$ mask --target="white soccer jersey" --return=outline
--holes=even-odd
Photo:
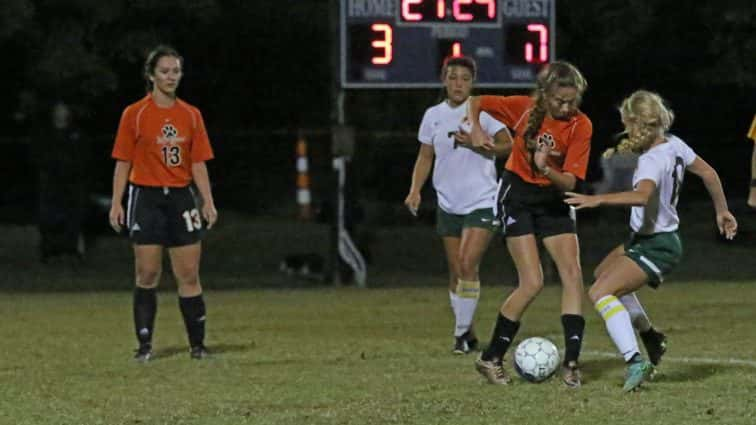
[[[679,220],[676,207],[686,168],[696,159],[697,155],[692,149],[679,138],[673,135],[666,135],[666,142],[653,147],[639,157],[638,164],[633,177],[634,188],[642,180],[653,180],[657,186],[648,203],[645,207],[632,207],[630,223],[632,230],[641,234],[648,234],[678,230]]]
[[[456,145],[453,134],[462,128],[469,132],[471,127],[467,118],[468,102],[453,108],[444,100],[439,104],[427,109],[425,113],[418,132],[418,140],[422,143],[432,145],[435,157],[433,176],[433,184],[437,194],[439,207],[445,212],[453,214],[467,214],[476,209],[491,208],[495,205],[497,190],[495,159],[486,157],[470,149]],[[481,126],[484,132],[492,136],[506,127],[485,112],[481,112],[480,117]]]

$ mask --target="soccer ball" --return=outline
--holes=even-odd
[[[560,357],[558,349],[550,340],[540,337],[532,337],[523,341],[517,346],[514,357],[514,368],[521,377],[530,382],[540,382],[545,380],[555,373],[560,361]]]

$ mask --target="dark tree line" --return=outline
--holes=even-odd
[[[10,117],[20,97],[66,96],[76,98],[80,107],[93,116],[115,112],[126,102],[141,94],[140,65],[146,50],[160,42],[174,44],[186,57],[186,77],[184,91],[212,115],[210,122],[227,129],[243,128],[252,120],[258,128],[325,125],[330,118],[330,78],[329,6],[335,3],[327,0],[125,0],[104,2],[97,0],[5,0],[0,11],[0,45],[6,53],[2,82],[6,97],[4,118]],[[617,93],[643,84],[704,90],[714,86],[735,91],[752,91],[756,85],[756,6],[750,0],[728,0],[717,2],[682,2],[671,0],[560,0],[557,4],[558,23],[557,54],[582,66],[591,79],[593,91],[608,90]],[[414,112],[436,94],[412,96],[382,92],[367,101],[356,101],[360,108],[374,108],[374,113],[352,114],[355,120],[371,126],[414,127],[415,116],[405,121],[385,118],[390,111],[385,102],[410,106],[406,112]],[[100,116],[103,130],[114,121]],[[365,92],[357,92],[351,95],[359,100]]]
[[[287,136],[265,136],[270,129],[285,129],[294,134],[298,128],[327,129],[333,120],[330,7],[338,3],[334,0],[4,0],[0,13],[0,47],[4,53],[0,82],[5,101],[0,104],[0,123],[13,130],[0,138],[21,140],[38,121],[49,102],[63,98],[74,108],[82,127],[92,134],[103,136],[93,156],[106,159],[122,107],[144,95],[141,66],[146,52],[158,43],[173,44],[185,57],[185,79],[179,95],[201,107],[211,134],[227,143],[218,145],[227,159],[216,183],[266,182],[262,187],[273,187],[259,176],[289,162],[292,147],[279,145]],[[747,172],[750,149],[743,136],[756,108],[756,4],[751,0],[735,0],[683,2],[675,0],[557,0],[557,58],[571,61],[583,70],[590,84],[583,108],[594,121],[594,158],[607,146],[620,125],[615,107],[622,97],[639,87],[660,91],[679,115],[675,131],[688,140],[723,173],[723,177],[739,183]],[[439,90],[371,90],[348,92],[346,103],[347,120],[361,131],[382,130],[415,131],[424,109],[438,100]],[[365,175],[404,176],[412,164],[396,163],[391,139],[373,140],[365,157],[370,159]],[[103,190],[107,190],[110,164],[102,161]],[[404,185],[405,181],[383,179],[384,186]],[[391,172],[392,167],[400,167],[403,172]],[[239,166],[226,171],[235,160]]]

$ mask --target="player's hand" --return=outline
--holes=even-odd
[[[120,233],[125,222],[124,217],[124,213],[122,205],[119,203],[113,203],[109,212],[109,223],[111,227],[116,233]]]
[[[473,125],[469,134],[470,140],[470,145],[474,148],[481,148],[486,149],[486,145],[487,146],[493,147],[493,142],[490,136],[484,133],[480,125]],[[460,131],[464,131],[461,128]]]
[[[410,192],[407,196],[404,202],[405,205],[413,216],[417,216],[419,207],[421,201],[421,197],[420,193]]]
[[[464,129],[460,127],[454,134],[453,137],[456,143],[470,148],[473,147],[472,143],[472,139],[469,132]]]
[[[551,153],[552,148],[551,144],[539,142],[533,155],[533,160],[536,167],[540,170],[542,170],[548,166],[548,159]]]
[[[475,149],[481,149],[487,151],[493,151],[494,147],[494,142],[493,138],[484,133],[485,139],[479,147],[473,144],[471,133],[467,132],[464,128],[460,128],[454,135],[455,142],[468,148]]]
[[[735,218],[729,211],[725,211],[725,212],[717,214],[716,219],[720,234],[724,235],[726,239],[731,240],[734,238],[737,232],[737,222]]]
[[[204,219],[207,223],[207,229],[211,229],[216,222],[218,218],[218,213],[213,203],[205,203],[202,208],[202,215]]]
[[[565,203],[569,205],[574,206],[576,209],[591,208],[597,207],[601,205],[601,201],[599,196],[591,195],[586,195],[578,193],[572,192],[565,192],[566,197],[564,200]]]

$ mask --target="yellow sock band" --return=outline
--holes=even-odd
[[[617,297],[610,295],[602,298],[596,303],[595,308],[606,322],[608,320],[613,316],[618,313],[622,311],[626,311],[624,306]]]
[[[480,295],[480,281],[471,281],[459,279],[456,290],[456,294],[461,298],[478,299]]]

